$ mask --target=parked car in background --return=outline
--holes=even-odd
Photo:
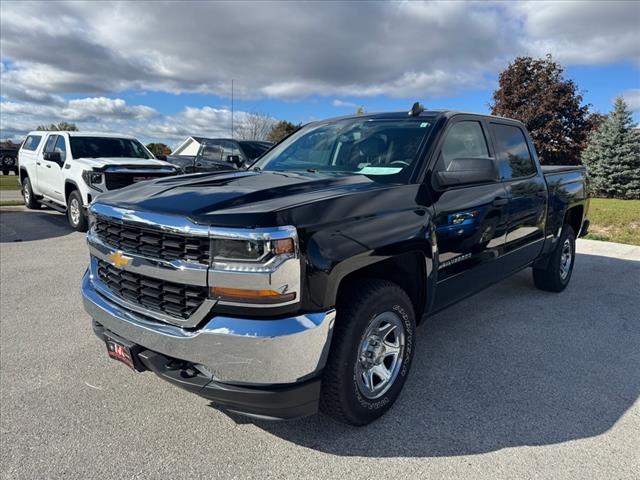
[[[156,159],[146,147],[134,137],[128,135],[61,131],[34,131],[29,133],[18,154],[20,182],[25,204],[28,208],[36,209],[45,204],[55,209],[66,213],[71,226],[78,231],[86,231],[88,226],[86,212],[86,207],[97,197],[105,192],[121,188],[145,180],[177,174],[179,170],[169,163]]]
[[[0,167],[3,175],[7,175],[11,172],[17,175],[18,171],[18,156],[19,146],[17,145],[14,147],[10,147],[3,146],[0,150]]]
[[[188,173],[207,172],[225,170],[233,170],[245,167],[266,152],[274,144],[264,141],[256,141],[225,139],[205,139],[202,143],[196,156],[171,155],[167,157],[167,161],[179,167],[183,173]]]
[[[85,308],[92,317],[94,332],[106,343],[108,355],[139,371],[145,370],[231,410],[264,418],[292,418],[323,411],[341,421],[357,425],[369,423],[387,411],[396,400],[409,373],[416,346],[415,326],[433,314],[529,266],[536,288],[558,293],[568,286],[576,260],[575,239],[588,231],[588,203],[585,168],[578,166],[541,167],[532,141],[522,122],[482,115],[412,109],[412,114],[392,113],[356,116],[311,123],[278,144],[245,171],[181,176],[153,181],[101,197],[89,207],[95,221],[88,235],[91,262],[82,284]]]

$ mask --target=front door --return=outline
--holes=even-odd
[[[60,203],[65,204],[64,191],[64,177],[62,171],[67,154],[66,139],[61,135],[52,135],[47,142],[43,154],[43,158],[39,167],[38,182],[46,196]],[[46,160],[46,154],[52,152],[59,154],[60,161]]]
[[[505,213],[508,203],[507,193],[504,186],[499,180],[496,161],[496,173],[494,181],[451,188],[443,190],[434,204],[435,214],[434,220],[436,231],[439,263],[437,275],[438,283],[433,309],[439,309],[458,300],[464,295],[479,290],[500,279],[500,269],[497,262],[503,254],[506,230]],[[435,171],[446,170],[455,158],[494,158],[484,122],[472,117],[456,117],[445,131]]]

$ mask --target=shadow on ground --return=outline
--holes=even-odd
[[[527,270],[433,317],[418,330],[418,347],[411,374],[399,401],[386,416],[366,427],[356,428],[345,426],[319,415],[296,421],[275,423],[231,417],[238,422],[250,422],[278,437],[305,447],[336,455],[375,457],[425,457],[476,454],[510,447],[546,445],[599,435],[610,429],[636,400],[640,391],[640,296],[636,293],[640,280],[640,262],[628,261],[582,254],[577,256],[576,268],[570,287],[560,295],[535,290]]]
[[[51,210],[29,210],[21,208],[11,209],[7,208],[0,211],[0,243],[9,243],[13,242],[41,240],[64,236],[74,232],[74,231],[68,223],[65,215]]]

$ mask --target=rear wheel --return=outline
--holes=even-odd
[[[575,261],[575,234],[571,226],[564,224],[560,237],[556,246],[549,259],[545,268],[533,268],[533,277],[535,286],[542,290],[554,292],[560,292],[564,290],[570,281]]]
[[[76,230],[82,232],[86,232],[88,228],[88,222],[85,214],[81,197],[78,191],[74,190],[69,196],[67,202],[67,214],[70,225]]]
[[[368,424],[389,410],[399,395],[409,372],[414,350],[415,319],[412,305],[406,293],[397,285],[387,281],[371,279],[359,282],[357,288],[352,288],[343,295],[338,307],[338,316],[334,331],[331,350],[323,376],[320,407],[322,411],[340,421],[356,425]]]
[[[26,207],[30,209],[39,209],[41,205],[36,199],[32,189],[29,177],[26,177],[23,181],[23,196],[24,202]]]

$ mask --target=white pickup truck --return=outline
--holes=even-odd
[[[115,134],[56,131],[32,131],[27,137],[19,151],[18,158],[20,181],[25,205],[31,209],[37,209],[44,204],[67,214],[69,222],[73,228],[79,231],[86,231],[88,226],[86,208],[94,199],[104,192],[121,188],[144,180],[177,174],[177,168],[167,162],[156,159],[144,145],[132,136]]]

